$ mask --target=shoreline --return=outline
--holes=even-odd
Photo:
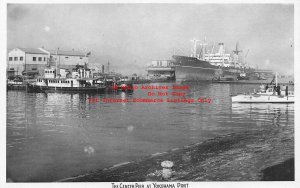
[[[155,181],[294,181],[294,135],[293,128],[285,127],[278,127],[271,130],[266,129],[242,132],[216,136],[217,137],[205,141],[179,148],[172,149],[166,152],[149,155],[132,162],[126,162],[114,165],[110,167],[74,177],[59,180],[59,182],[132,182]],[[174,162],[172,177],[168,180],[162,179],[162,171],[161,162],[167,160]]]

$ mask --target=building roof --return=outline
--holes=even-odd
[[[47,55],[47,53],[37,48],[19,48],[19,47],[16,49],[21,49],[19,50],[26,52],[24,53],[35,54],[43,54]]]
[[[51,50],[35,48],[23,48],[17,47],[17,49],[19,49],[24,52],[26,53],[33,54],[44,54],[46,55],[50,53],[51,55],[56,55],[56,54],[60,55],[71,56],[78,56],[85,57],[86,55],[85,53],[77,51],[71,50],[72,51],[58,50],[59,51],[55,50]],[[48,51],[49,53],[47,53]]]
[[[84,58],[85,54],[84,53],[72,50],[73,51],[68,51],[60,50],[56,51],[58,50],[47,50],[51,53],[50,54],[54,55],[58,54],[59,55],[74,56],[83,56]]]

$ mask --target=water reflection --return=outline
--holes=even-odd
[[[273,123],[271,124],[278,127],[281,126],[293,126],[289,119],[292,118],[293,120],[294,108],[294,104],[278,104],[258,103],[232,103],[232,114],[237,114],[242,115],[247,118],[251,120],[254,120],[260,122],[258,123],[264,125],[271,122]]]

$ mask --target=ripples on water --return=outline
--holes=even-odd
[[[32,93],[13,91],[7,91],[7,176],[15,181],[53,181],[99,169],[122,162],[135,160],[139,157],[179,147],[208,139],[220,134],[257,129],[274,129],[278,127],[285,127],[293,129],[294,123],[294,104],[231,104],[230,94],[243,93],[258,87],[251,85],[208,84],[184,84],[190,86],[190,90],[186,91],[186,98],[208,97],[212,99],[212,103],[125,103],[89,103],[88,98],[147,98],[147,91],[137,90],[132,93],[119,93],[90,95],[86,94]],[[154,85],[167,85],[162,83]]]

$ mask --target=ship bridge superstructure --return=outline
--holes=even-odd
[[[223,42],[218,43],[219,47],[218,51],[214,54],[214,44],[210,52],[207,49],[206,36],[204,40],[201,44],[198,44],[200,40],[195,39],[195,38],[190,41],[193,43],[193,47],[191,50],[192,52],[191,57],[194,57],[200,60],[209,62],[211,65],[223,67],[242,67],[242,65],[239,61],[239,53],[243,51],[238,49],[238,43],[236,44],[236,48],[237,49],[233,50],[233,54],[227,53],[226,52],[225,47]],[[197,52],[197,46],[200,45],[201,49],[199,54],[195,53]]]
[[[230,53],[226,53],[224,45],[224,43],[219,43],[219,49],[217,53],[213,53],[213,49],[211,52],[212,53],[205,53],[204,58],[204,60],[215,66],[232,67],[240,67],[242,66],[238,59],[238,53],[242,51],[238,51],[238,52],[231,55]],[[236,49],[235,51],[237,51]]]

